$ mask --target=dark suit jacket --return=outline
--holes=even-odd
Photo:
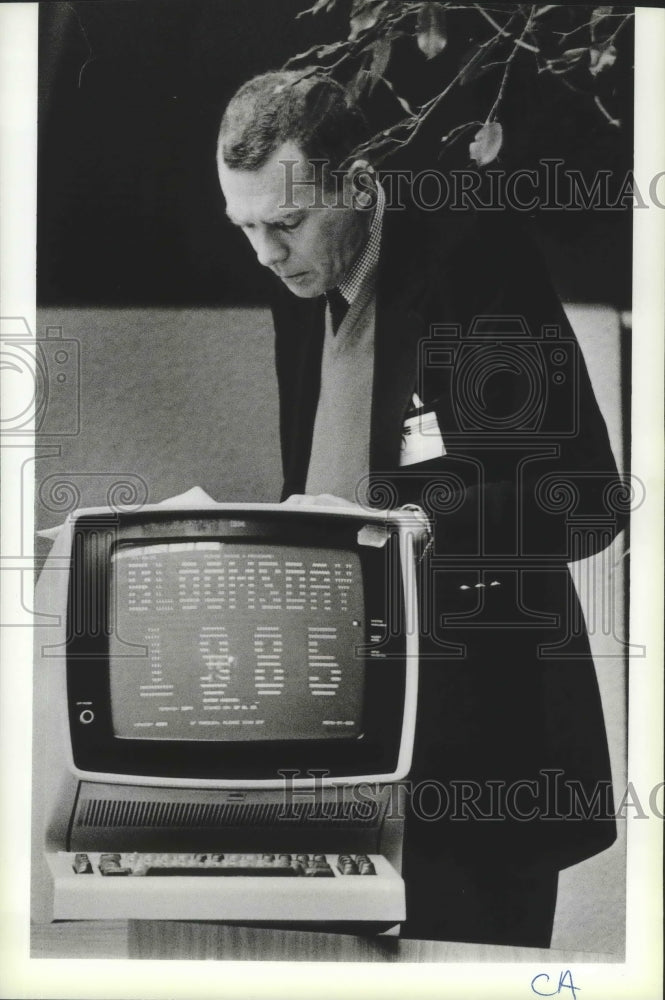
[[[364,493],[376,507],[419,503],[433,519],[435,542],[422,579],[422,645],[417,733],[412,782],[436,782],[448,797],[432,822],[411,815],[409,841],[418,851],[438,850],[443,843],[463,854],[528,859],[562,868],[607,847],[615,838],[607,744],[598,689],[582,615],[566,563],[605,548],[623,524],[617,473],[606,432],[577,342],[540,261],[518,224],[504,213],[450,216],[387,210],[377,283],[375,360],[370,449],[370,477]],[[301,300],[280,286],[273,305],[285,485],[284,496],[304,491],[318,394],[324,321],[324,299]],[[400,469],[399,461],[402,430],[414,389],[437,416],[447,455]]]

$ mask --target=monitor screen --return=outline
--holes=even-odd
[[[364,604],[360,558],[357,553],[322,547],[298,548],[239,541],[193,540],[148,545],[122,544],[112,553],[110,585],[113,620],[109,638],[110,701],[114,736],[124,739],[215,740],[307,740],[358,737],[362,730],[364,668],[356,648],[364,639]]]
[[[285,771],[305,776],[316,771],[332,778],[394,773],[400,754],[408,670],[400,539],[397,529],[361,513],[310,513],[296,509],[221,505],[210,510],[150,509],[134,512],[83,513],[73,524],[67,612],[66,677],[73,765],[84,774],[217,782],[277,781]]]

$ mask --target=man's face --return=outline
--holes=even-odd
[[[314,189],[314,169],[294,142],[288,142],[281,145],[264,165],[257,170],[229,169],[220,158],[218,164],[220,182],[226,202],[227,215],[247,236],[260,262],[276,274],[295,295],[305,298],[315,297],[336,286],[342,280],[358,253],[367,233],[367,213],[355,211],[344,197],[337,206],[333,193],[322,194]],[[296,161],[294,166],[285,166],[284,161]]]

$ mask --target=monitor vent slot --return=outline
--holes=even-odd
[[[380,810],[378,803],[368,802],[314,802],[270,803],[204,802],[95,799],[81,799],[74,825],[82,828],[125,829],[129,828],[172,829],[223,829],[231,827],[257,827],[283,825],[314,827],[335,825],[371,826],[376,823]]]

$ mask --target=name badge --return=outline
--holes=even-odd
[[[400,467],[407,466],[424,462],[447,455],[435,411],[420,412],[406,419],[403,426],[400,456]]]

